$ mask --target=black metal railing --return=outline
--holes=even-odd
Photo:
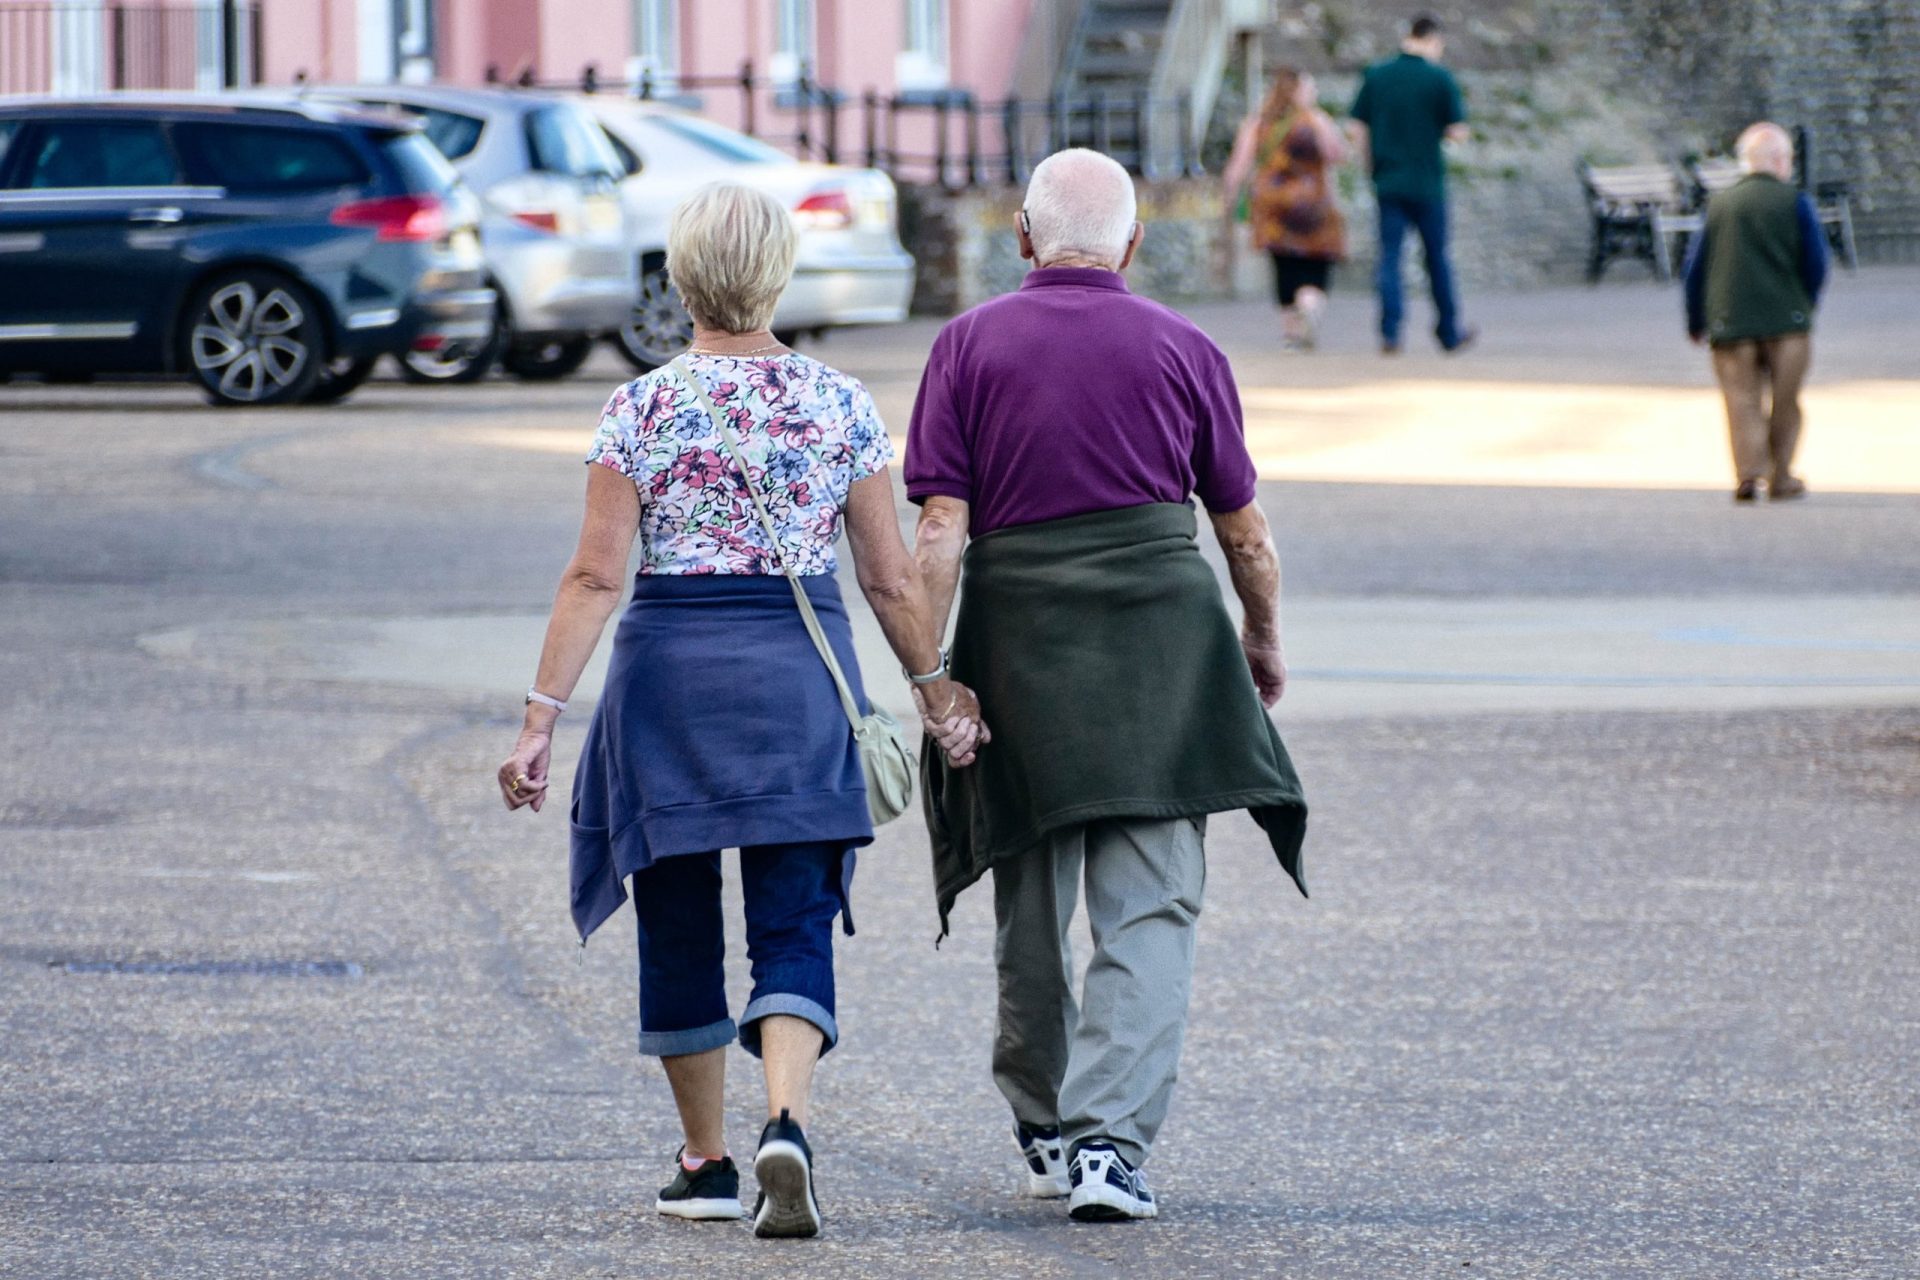
[[[0,93],[76,94],[123,89],[183,90],[236,87],[256,82],[261,61],[261,0],[223,0],[219,4],[193,6],[119,3],[0,4]]]
[[[961,189],[1025,181],[1041,158],[1066,146],[1091,146],[1113,156],[1131,171],[1149,178],[1197,176],[1205,171],[1194,136],[1191,98],[1105,92],[988,101],[958,90],[884,94],[871,88],[856,96],[814,81],[804,68],[793,80],[776,80],[760,74],[750,60],[737,73],[607,81],[591,63],[572,81],[539,80],[528,70],[511,79],[488,67],[488,83],[589,93],[617,93],[637,98],[709,106],[713,96],[733,99],[732,118],[742,131],[805,158],[834,163],[857,163],[889,172],[896,180]]]

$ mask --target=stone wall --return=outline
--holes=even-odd
[[[1473,137],[1449,156],[1454,258],[1466,290],[1576,282],[1582,277],[1589,225],[1576,165],[1665,161],[1725,152],[1742,126],[1762,117],[1811,129],[1814,180],[1846,180],[1851,190],[1863,259],[1920,260],[1920,0],[1477,0],[1427,5],[1449,25],[1449,57],[1466,95]],[[1021,194],[1010,187],[958,194],[925,187],[903,189],[903,233],[921,262],[917,310],[946,315],[1016,286],[1023,271],[1010,228]],[[1262,296],[1267,289],[1267,266],[1220,219],[1217,183],[1195,180],[1139,184],[1149,241],[1129,279],[1137,290],[1173,302],[1225,295]],[[1266,64],[1293,63],[1320,74],[1323,106],[1342,116],[1364,65],[1393,51],[1408,8],[1401,0],[1282,0],[1279,21],[1261,40]],[[1335,282],[1339,290],[1365,292],[1373,261],[1374,220],[1369,183],[1351,166],[1340,175],[1353,252]],[[1237,78],[1230,82],[1206,152],[1212,165],[1222,161],[1243,94]],[[1616,261],[1608,277],[1651,273],[1647,265]]]
[[[1920,256],[1920,0],[1539,0],[1544,31],[1562,62],[1579,65],[1616,93],[1638,95],[1660,106],[1658,137],[1671,149],[1703,144],[1722,150],[1741,127],[1762,117],[1811,130],[1813,180],[1845,180],[1851,189],[1863,257],[1911,260]]]
[[[1028,266],[1019,257],[1014,225],[1023,194],[1019,187],[1001,186],[955,193],[937,187],[909,186],[901,189],[902,235],[920,263],[913,309],[919,313],[949,315],[1017,287]],[[1228,288],[1229,234],[1221,214],[1218,183],[1210,180],[1139,182],[1137,192],[1141,219],[1148,224],[1146,244],[1127,277],[1133,290],[1169,303],[1220,297]]]

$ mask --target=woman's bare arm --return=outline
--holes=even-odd
[[[920,569],[901,536],[889,472],[883,471],[853,484],[845,510],[845,524],[858,582],[896,656],[910,672],[932,672],[940,666],[939,632]],[[946,678],[913,689],[929,726],[956,765],[970,763],[976,746],[988,740],[979,721],[979,707],[970,690]],[[943,727],[960,719],[972,721],[968,732]]]
[[[1249,116],[1240,127],[1229,159],[1222,173],[1222,185],[1230,210],[1236,200],[1239,191],[1251,175],[1254,161],[1258,131],[1258,116]]]
[[[578,544],[557,588],[534,685],[538,691],[562,702],[569,699],[623,593],[627,566],[639,519],[639,497],[634,481],[610,467],[595,465],[588,467],[586,507]],[[523,728],[514,752],[498,771],[504,799],[511,810],[530,803],[537,812],[543,805],[548,776],[551,732],[559,712],[542,704],[530,702],[526,707]]]
[[[1335,166],[1345,163],[1349,154],[1349,147],[1346,138],[1332,118],[1323,111],[1314,108],[1309,114],[1309,123],[1314,131],[1326,165]]]

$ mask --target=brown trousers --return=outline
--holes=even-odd
[[[1810,335],[1801,333],[1713,346],[1712,365],[1725,400],[1735,464],[1739,481],[1778,481],[1789,476],[1802,425],[1799,394],[1811,361]]]

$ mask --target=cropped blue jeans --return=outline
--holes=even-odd
[[[664,1057],[700,1053],[739,1040],[749,1053],[760,1056],[759,1020],[776,1013],[798,1017],[821,1028],[824,1054],[837,1043],[832,945],[833,917],[845,913],[852,932],[846,893],[854,851],[842,843],[798,843],[745,848],[741,852],[742,884],[752,991],[737,1025],[730,1016],[725,986],[720,852],[665,857],[632,876],[632,897],[638,922],[640,1053]]]

